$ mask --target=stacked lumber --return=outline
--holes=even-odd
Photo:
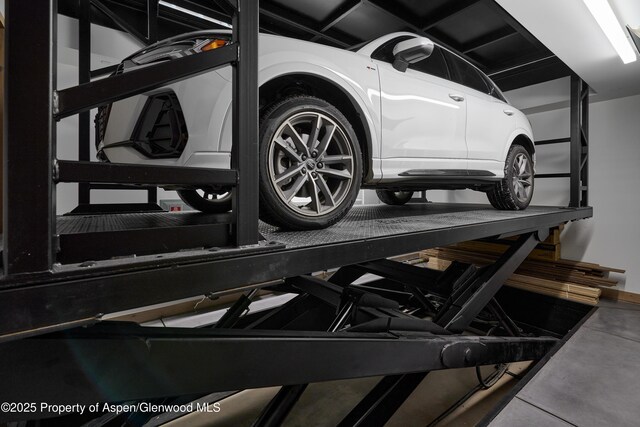
[[[546,261],[557,261],[561,259],[561,252],[560,235],[563,230],[564,225],[552,229],[547,239],[536,246],[526,259]],[[505,252],[512,243],[519,237],[517,236],[501,239],[469,241],[460,243],[452,246],[456,248],[472,252],[499,255]]]
[[[602,292],[601,287],[608,288],[613,287],[617,284],[617,280],[609,278],[609,272],[624,273],[624,270],[606,267],[596,264],[562,259],[531,257],[526,259],[511,277],[506,281],[506,285],[533,292],[592,305],[596,305]],[[509,245],[507,245],[499,252],[495,247],[483,245],[479,246],[475,243],[488,243],[474,241],[443,248],[437,248],[424,251],[419,254],[423,259],[428,260],[427,267],[439,270],[445,270],[452,261],[457,261],[482,266],[494,263]]]

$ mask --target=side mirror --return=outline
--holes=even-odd
[[[434,43],[429,39],[422,37],[418,37],[400,42],[394,47],[393,52],[394,58],[393,67],[400,72],[405,72],[410,64],[416,63],[429,57],[433,53],[434,47]]]

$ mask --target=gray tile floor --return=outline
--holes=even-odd
[[[640,426],[640,306],[621,303],[603,302],[600,307],[503,410],[489,425],[493,427],[512,426],[564,426],[568,425],[585,426]]]

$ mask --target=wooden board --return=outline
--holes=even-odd
[[[495,243],[480,241],[469,241],[456,244],[453,247],[463,250],[483,253],[501,255],[509,248],[509,244]],[[553,245],[539,244],[536,248],[532,250],[527,259],[548,260],[554,261],[561,259],[560,244]]]

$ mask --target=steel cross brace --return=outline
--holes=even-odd
[[[46,402],[52,404],[85,404],[99,402],[117,402],[281,385],[291,385],[351,378],[398,374],[541,358],[558,340],[551,338],[513,338],[457,336],[439,336],[427,333],[409,333],[397,331],[378,333],[273,331],[161,328],[145,328],[127,324],[106,322],[89,328],[26,339],[4,344],[0,357],[0,375],[5,386],[0,393],[0,401]],[[25,414],[0,414],[0,422],[24,419]],[[52,414],[30,414],[34,418],[44,418]]]

